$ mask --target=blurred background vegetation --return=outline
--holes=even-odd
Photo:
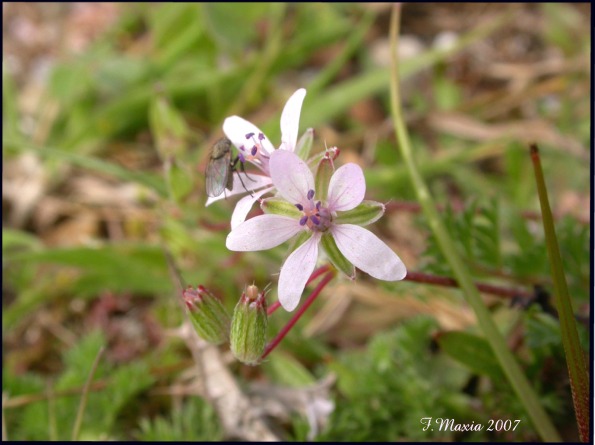
[[[299,129],[315,128],[314,152],[335,145],[341,149],[340,163],[356,162],[365,169],[369,198],[389,203],[387,214],[372,228],[401,256],[409,270],[448,276],[450,271],[420,212],[395,143],[388,100],[389,78],[388,4],[219,4],[3,3],[3,413],[3,438],[18,440],[70,440],[76,415],[83,414],[79,438],[101,440],[257,440],[261,438],[375,441],[418,440],[531,441],[539,438],[476,326],[474,315],[456,289],[406,282],[376,282],[361,272],[354,283],[335,278],[282,344],[258,368],[239,365],[225,348],[212,350],[207,367],[191,338],[178,329],[185,318],[162,249],[167,245],[188,284],[203,284],[233,308],[245,285],[274,283],[269,302],[274,301],[276,276],[287,247],[239,255],[224,248],[235,198],[205,208],[204,173],[210,144],[220,136],[224,118],[235,113],[257,124],[272,141],[279,141],[279,116],[286,99],[299,87],[308,88]],[[418,163],[442,209],[444,220],[476,280],[523,291],[518,298],[484,296],[500,328],[564,440],[578,440],[559,326],[550,293],[552,285],[527,143],[539,143],[567,277],[585,351],[589,351],[590,93],[590,5],[586,4],[410,4],[404,6],[400,55],[406,116]],[[521,419],[515,431],[448,432],[422,429],[421,417],[454,418],[457,423],[488,423],[488,419]],[[248,406],[260,429],[235,421],[243,416],[224,411],[211,390],[217,385],[237,398],[237,407]],[[101,346],[106,346],[89,387],[86,409],[78,409],[84,387]],[[280,310],[270,319],[269,336],[273,336],[290,317]],[[207,368],[216,361],[220,370],[215,376]]]

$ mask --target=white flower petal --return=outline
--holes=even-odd
[[[249,179],[244,173],[238,172],[234,172],[233,179],[233,186],[231,191],[227,190],[227,189],[222,193],[216,197],[209,197],[206,202],[205,207],[219,200],[235,195],[248,193],[249,190],[253,192],[267,186],[270,187],[272,184],[271,178],[260,174],[249,173]],[[240,174],[242,174],[243,185],[238,176]],[[245,184],[246,188],[243,188]]]
[[[306,94],[306,90],[304,88],[300,88],[290,97],[286,103],[281,116],[280,125],[282,136],[281,144],[279,148],[284,150],[295,151],[299,128],[299,121],[302,104]]]
[[[299,225],[299,221],[295,219],[284,216],[267,214],[254,217],[240,224],[229,233],[226,240],[226,245],[229,250],[236,251],[253,251],[266,250],[277,246],[286,241],[305,228]]]
[[[290,151],[282,150],[276,150],[270,157],[269,166],[272,182],[284,199],[293,204],[301,203],[306,200],[306,197],[309,190],[314,189],[314,179],[312,174],[306,163],[300,159],[297,155]]]
[[[223,126],[223,130],[227,138],[231,140],[234,145],[239,149],[240,146],[244,146],[248,152],[249,152],[253,145],[254,145],[252,139],[246,139],[246,134],[254,133],[254,137],[258,140],[258,134],[263,133],[260,129],[250,122],[238,116],[232,116],[225,119]],[[265,139],[260,142],[265,152],[269,154],[273,152],[275,148],[265,135]]]
[[[298,304],[307,282],[313,271],[317,261],[318,255],[318,246],[321,234],[319,233],[313,233],[313,235],[303,244],[294,251],[286,260],[281,270],[278,285],[278,289],[279,301],[285,310],[289,311],[293,311]]]
[[[231,220],[231,227],[233,231],[236,227],[240,224],[246,220],[246,217],[250,211],[253,205],[261,196],[270,191],[274,188],[270,187],[253,193],[252,195],[248,195],[242,198],[237,202],[232,215]]]
[[[405,277],[407,272],[404,264],[401,260],[386,244],[370,231],[359,226],[348,224],[338,224],[331,228],[332,233],[338,248],[344,256],[358,268],[367,273],[375,278],[388,281],[396,281],[401,280]]]
[[[364,175],[362,169],[356,164],[352,163],[348,163],[336,170],[332,176],[329,184],[328,197],[328,206],[331,211],[345,211],[350,210],[358,206],[363,200],[365,195],[366,187]]]

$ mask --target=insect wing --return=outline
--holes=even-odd
[[[215,144],[212,150],[210,159],[206,169],[206,191],[208,196],[212,197],[216,197],[223,193],[224,189],[232,183],[231,160],[231,151],[230,146],[227,140],[221,140]]]

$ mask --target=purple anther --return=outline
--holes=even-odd
[[[311,215],[310,218],[315,225],[319,225],[320,224],[320,220],[317,216],[313,215]]]
[[[240,149],[238,150],[245,151],[245,149],[244,145],[242,145],[238,148]]]
[[[244,153],[239,152],[238,155],[238,157],[241,163],[244,163],[245,162],[245,158],[243,154]]]
[[[320,211],[321,203],[321,201],[318,201],[316,204],[316,208],[319,212]]]
[[[300,219],[299,224],[302,226],[304,226],[306,223],[308,219],[308,216],[305,215]]]
[[[252,147],[251,151],[251,155],[254,156],[256,155],[258,151],[258,147],[256,145]]]
[[[299,204],[295,204],[295,206],[298,210],[303,211],[303,209],[304,209],[302,205],[298,203]]]
[[[265,139],[265,137],[263,133],[259,133],[258,138],[261,141]]]
[[[245,135],[246,139],[251,139],[254,135],[254,133],[252,132]]]
[[[307,195],[307,199],[310,200],[313,198],[315,193],[312,189],[308,191]]]

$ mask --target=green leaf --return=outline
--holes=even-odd
[[[255,43],[258,34],[259,22],[265,21],[270,9],[274,6],[266,3],[252,3],[248,4],[230,3],[218,3],[214,2],[203,4],[205,24],[213,38],[225,49],[239,53],[246,48]]]
[[[22,144],[15,141],[5,141],[4,149],[14,151],[20,152],[29,150],[41,157],[63,161],[99,172],[108,174],[125,181],[135,182],[145,186],[156,192],[161,196],[166,196],[166,187],[161,177],[152,173],[137,171],[133,171],[112,163],[93,157],[56,149],[48,147],[38,148],[31,145]]]
[[[438,336],[437,340],[441,348],[451,357],[476,372],[490,377],[497,380],[503,379],[504,377],[499,364],[488,342],[484,339],[475,335],[465,332],[452,331],[444,333]]]
[[[276,350],[275,353],[269,355],[267,359],[263,364],[264,371],[271,375],[275,382],[284,385],[292,387],[301,387],[313,385],[316,381],[312,374],[297,360],[292,356]]]
[[[18,230],[6,228],[2,228],[2,249],[3,253],[10,250],[20,247],[31,250],[41,247],[41,243],[38,238],[26,232]]]
[[[186,148],[186,140],[189,134],[189,131],[185,121],[180,113],[162,96],[157,96],[152,100],[149,111],[149,122],[152,134],[156,142],[157,149],[161,156],[162,160],[182,155]]]
[[[171,292],[171,284],[162,250],[158,247],[140,244],[121,244],[123,245],[105,246],[95,248],[85,247],[48,249],[35,252],[26,252],[11,254],[9,258],[13,263],[48,263],[79,268],[81,272],[81,276],[72,283],[73,291],[79,292],[83,295],[93,295],[106,289],[116,292],[131,291],[148,294],[153,294],[157,292]]]

